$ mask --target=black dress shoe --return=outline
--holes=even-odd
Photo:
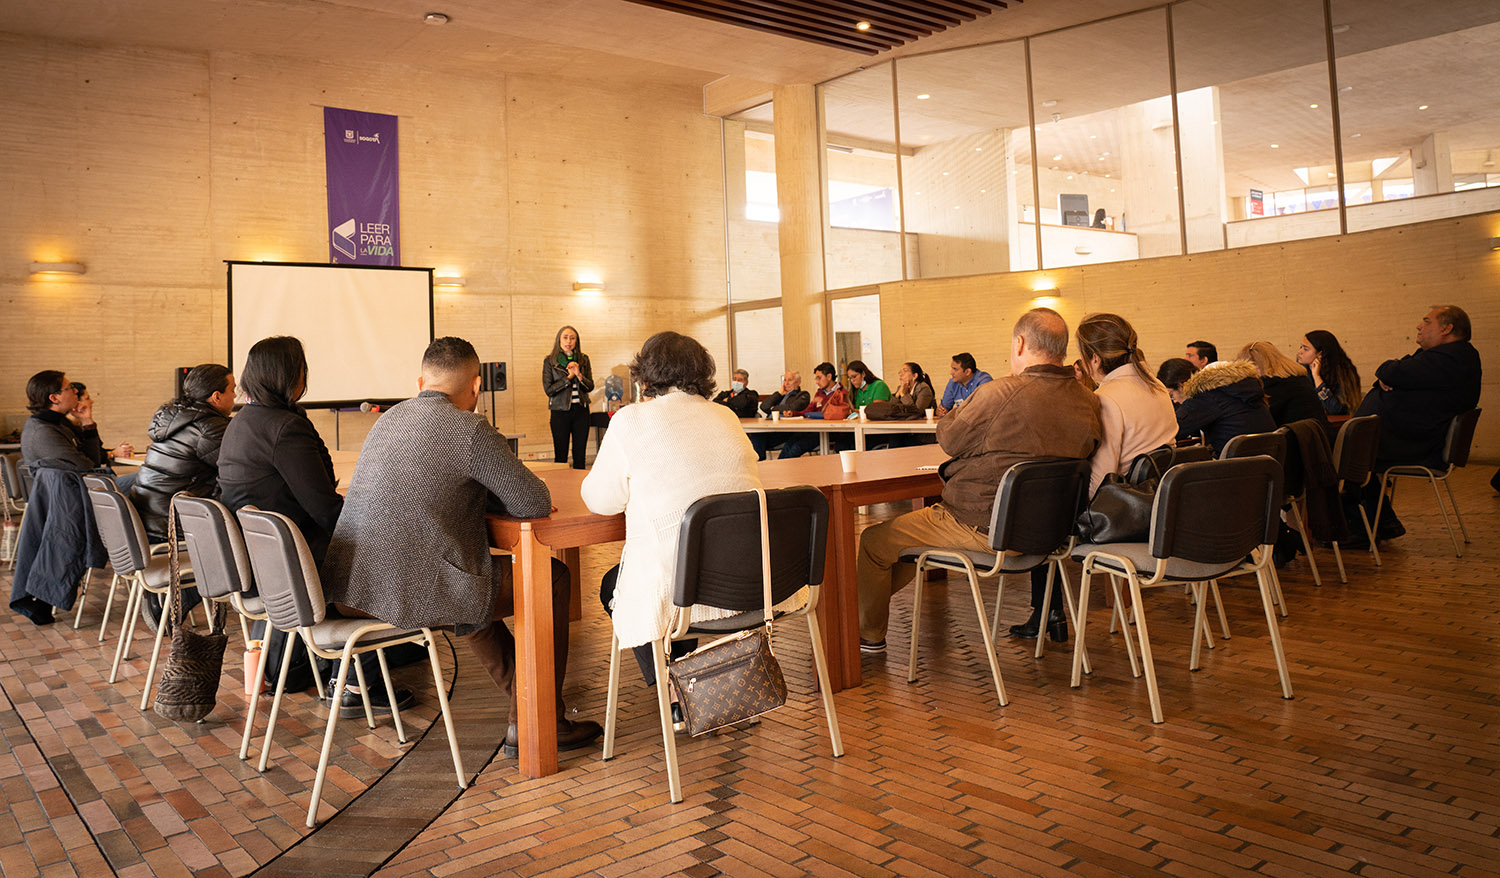
[[[1040,624],[1040,615],[1039,611],[1034,611],[1032,617],[1024,624],[1009,627],[1009,636],[1021,639],[1035,639],[1039,636]],[[1066,618],[1062,613],[1051,613],[1048,618],[1047,631],[1049,638],[1055,642],[1066,642],[1068,638]]]
[[[568,751],[586,747],[602,735],[603,729],[598,723],[586,720],[572,721],[559,718],[557,728],[558,751]],[[501,753],[508,758],[517,758],[519,750],[518,728],[516,724],[509,724]]]
[[[359,693],[346,689],[342,696],[339,712],[340,718],[351,719],[364,716],[363,699]],[[389,699],[384,686],[368,691],[372,713],[382,714],[391,713]],[[414,693],[408,689],[396,689],[397,707],[403,711],[414,704]]]

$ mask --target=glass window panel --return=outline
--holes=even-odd
[[[1370,201],[1346,205],[1350,232],[1500,208],[1500,192],[1473,184],[1490,173],[1483,164],[1500,146],[1500,91],[1491,86],[1500,76],[1500,2],[1427,3],[1420,0],[1392,0],[1379,4],[1350,0],[1333,0],[1332,7],[1346,184],[1369,183]]]
[[[819,87],[827,149],[824,163],[826,204],[824,237],[826,283],[831,290],[902,279],[895,130],[890,63],[885,63],[832,81]]]
[[[741,310],[733,313],[732,325],[735,344],[735,362],[732,367],[746,370],[750,374],[749,387],[764,395],[780,389],[781,375],[786,369],[783,359],[783,341],[782,310],[779,306],[752,310]],[[720,375],[724,377],[728,373],[721,369]],[[728,378],[723,379],[727,386]]]
[[[897,61],[902,174],[905,195],[909,277],[937,277],[999,272],[1035,267],[1035,226],[1021,223],[1022,207],[1034,203],[1023,43],[1013,42],[913,57]]]
[[[1181,243],[1164,11],[1157,9],[1044,35],[1031,41],[1038,167],[1040,180],[1038,211],[1043,233],[1044,268],[1180,254]]]
[[[772,104],[768,102],[724,120],[725,195],[728,206],[728,269],[731,301],[759,300],[780,297],[778,220],[779,216],[776,184]]]
[[[1336,180],[1324,25],[1321,4],[1259,4],[1230,0],[1189,0],[1172,7],[1186,227],[1189,253],[1339,233],[1337,203],[1310,208],[1305,189]]]
[[[840,376],[845,375],[847,364],[852,360],[862,360],[872,372],[883,378],[883,352],[881,340],[879,295],[873,294],[831,300],[831,311],[836,363]]]

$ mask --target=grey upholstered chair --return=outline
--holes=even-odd
[[[1339,489],[1341,496],[1346,488],[1363,488],[1373,476],[1379,447],[1380,423],[1378,414],[1348,419],[1340,428],[1334,445],[1334,464],[1339,480]],[[1382,566],[1372,523],[1362,504],[1356,503],[1375,566]],[[1348,583],[1340,545],[1336,540],[1332,545],[1341,583]]]
[[[1080,686],[1090,582],[1095,573],[1108,573],[1128,581],[1154,723],[1164,721],[1141,594],[1142,587],[1190,582],[1197,598],[1190,666],[1195,671],[1199,665],[1201,634],[1206,625],[1205,583],[1234,575],[1256,575],[1284,698],[1293,696],[1273,603],[1271,549],[1278,531],[1279,511],[1284,498],[1281,466],[1269,456],[1182,464],[1171,469],[1161,479],[1153,508],[1148,542],[1077,546],[1072,556],[1084,563],[1071,685]],[[1117,606],[1121,601],[1118,579],[1113,579]],[[1142,671],[1132,663],[1132,673],[1139,677]]]
[[[1478,418],[1483,410],[1477,408],[1454,417],[1450,423],[1445,441],[1441,466],[1437,468],[1415,465],[1402,465],[1390,467],[1381,473],[1382,489],[1372,527],[1377,530],[1386,492],[1394,499],[1396,480],[1403,478],[1423,479],[1431,484],[1438,507],[1453,545],[1456,557],[1462,558],[1461,548],[1437,487],[1440,481],[1446,488],[1453,513],[1463,534],[1465,543],[1469,542],[1467,531],[1458,509],[1449,478],[1455,469],[1466,466]]]

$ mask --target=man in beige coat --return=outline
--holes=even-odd
[[[1098,401],[1075,378],[1072,368],[1065,365],[1069,329],[1059,313],[1040,307],[1024,314],[1013,328],[1010,359],[1011,375],[980,386],[959,410],[937,424],[939,446],[952,458],[944,464],[942,502],[870,527],[861,536],[857,571],[862,652],[884,652],[891,594],[912,581],[913,565],[897,563],[902,549],[917,545],[932,545],[991,552],[987,532],[995,494],[1002,476],[1015,464],[1033,459],[1086,459],[1093,453],[1102,436]]]

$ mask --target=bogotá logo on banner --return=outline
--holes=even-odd
[[[388,223],[360,223],[353,217],[332,229],[331,243],[334,248],[351,259],[357,259],[363,256],[390,256],[394,254],[392,228]]]
[[[353,129],[344,129],[343,143],[372,143],[378,145],[381,143],[379,131],[369,135],[362,134]]]
[[[356,143],[356,132],[352,129],[345,129],[343,140],[346,143]]]

